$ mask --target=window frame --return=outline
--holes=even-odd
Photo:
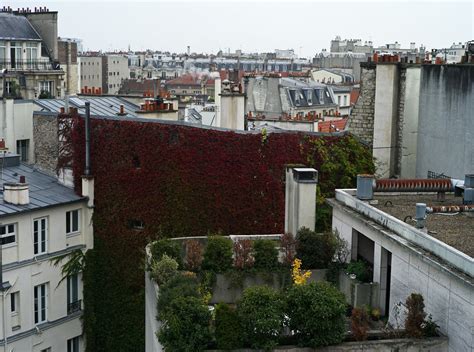
[[[8,224],[4,224],[0,225],[0,231],[1,233],[1,228],[9,229],[10,226],[13,226],[13,232],[9,232],[5,231],[5,234],[0,234],[0,245],[2,248],[6,248],[17,245],[17,228],[18,224],[16,223],[10,223]],[[15,237],[13,242],[4,243],[4,239],[11,236]]]
[[[80,350],[80,336],[77,336],[67,340],[67,352],[79,352]]]
[[[49,228],[48,217],[41,217],[39,218],[33,219],[33,243],[34,255],[40,255],[48,253],[48,236]],[[43,219],[45,228],[40,229]],[[35,229],[35,224],[38,223],[38,230]],[[34,238],[38,235],[38,239]],[[40,250],[43,248],[44,246],[44,250]],[[38,232],[38,234],[35,233]],[[45,238],[39,238],[44,237]]]
[[[48,321],[48,283],[44,283],[39,285],[34,286],[33,302],[34,318],[34,324],[37,325],[44,323]],[[44,292],[42,292],[43,290],[44,288]]]
[[[20,306],[19,308],[20,298],[20,291],[10,292],[10,310],[11,316],[15,316],[19,314]]]
[[[75,210],[66,211],[66,235],[74,235],[80,233],[81,229],[81,209],[73,209]],[[73,229],[74,221],[73,216],[71,215],[75,213],[77,213],[77,229]]]

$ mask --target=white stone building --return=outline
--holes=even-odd
[[[84,251],[93,247],[92,213],[93,195],[91,180],[84,180],[85,190],[90,190],[89,197],[75,195],[74,191],[59,184],[56,179],[31,168],[21,165],[17,155],[7,154],[2,157],[3,166],[2,181],[4,190],[0,203],[0,236],[2,243],[2,260],[0,269],[3,276],[1,291],[0,344],[5,351],[30,351],[34,352],[57,351],[78,352],[84,350],[84,343],[81,319],[83,306],[82,301],[82,281],[81,274],[69,276],[62,281],[61,265],[55,267],[51,260],[78,250]]]
[[[426,227],[420,229],[410,218],[416,219],[416,202],[423,202],[429,206],[450,205],[462,206],[461,199],[447,193],[444,202],[440,201],[435,193],[375,193],[372,199],[360,200],[353,189],[338,189],[336,193],[336,198],[328,201],[333,209],[333,229],[338,231],[348,243],[351,252],[349,260],[363,259],[373,267],[373,282],[379,284],[379,307],[384,315],[388,315],[391,323],[396,326],[403,325],[405,314],[404,302],[411,293],[420,293],[424,298],[425,310],[439,326],[441,333],[448,336],[450,352],[472,351],[474,347],[474,267],[472,237],[474,218],[465,213],[449,216],[429,214],[426,220]],[[404,180],[386,180],[395,183]],[[401,313],[397,320],[397,312]]]
[[[122,81],[130,77],[130,70],[128,66],[128,57],[121,55],[92,55],[90,56],[80,56],[78,59],[79,63],[81,92],[85,94],[118,94]]]

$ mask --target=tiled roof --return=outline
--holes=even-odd
[[[41,41],[42,39],[30,23],[24,16],[20,16],[8,13],[0,13],[0,39],[5,40],[28,40]]]
[[[350,101],[351,105],[355,105],[359,97],[360,91],[361,90],[357,88],[353,88],[350,95]]]
[[[206,84],[208,86],[213,86],[215,82],[214,78],[210,78],[205,76],[201,76],[190,74],[186,74],[174,79],[167,81],[166,84],[167,87],[172,86],[191,86],[195,85],[200,87],[203,79],[207,79]]]
[[[342,118],[344,119],[337,120],[333,120],[318,122],[318,132],[337,132],[342,131],[345,129],[348,119],[349,118]]]
[[[142,95],[146,92],[154,92],[155,90],[159,90],[160,86],[159,80],[143,80],[139,81],[135,79],[127,79],[123,81],[121,86],[119,90],[119,94],[135,94]]]

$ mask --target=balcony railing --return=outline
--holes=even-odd
[[[6,69],[9,71],[49,71],[60,70],[59,64],[55,62],[53,63],[48,60],[40,59],[38,60],[0,60],[0,69]]]
[[[77,301],[69,303],[68,302],[67,309],[67,313],[68,315],[81,310],[81,305],[82,301],[81,300],[77,300]]]

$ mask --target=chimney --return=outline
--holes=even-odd
[[[3,187],[4,197],[4,201],[11,204],[18,205],[24,205],[29,204],[29,187],[26,181],[25,176],[20,176],[19,183],[4,183],[4,189]]]
[[[423,229],[425,226],[426,219],[427,207],[425,203],[416,203],[416,213],[415,217],[416,223],[416,227],[420,229]]]
[[[316,188],[318,180],[318,171],[313,168],[297,167],[286,167],[286,174],[285,199],[285,233],[292,233],[294,236],[301,227],[306,227],[314,232],[316,219]]]

